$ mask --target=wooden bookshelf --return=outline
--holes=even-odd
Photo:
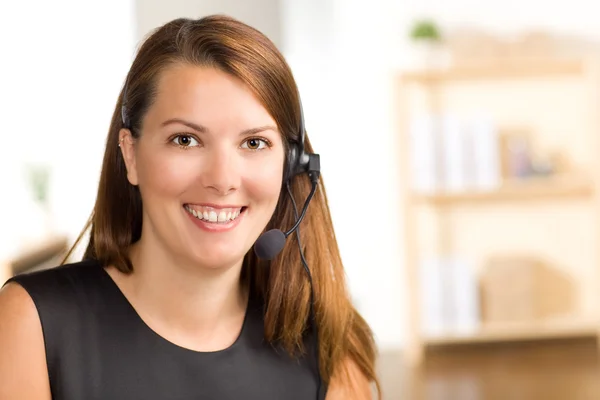
[[[600,158],[596,153],[600,146],[600,104],[600,61],[595,57],[581,59],[529,60],[508,63],[501,60],[485,65],[461,66],[441,70],[400,72],[398,76],[396,93],[399,158],[401,162],[400,184],[402,201],[403,250],[406,276],[404,289],[408,295],[408,330],[406,354],[410,361],[421,363],[426,347],[578,337],[596,337],[600,346],[600,273],[600,216]],[[454,251],[471,252],[478,262],[492,256],[497,248],[503,255],[531,251],[531,256],[551,257],[572,284],[578,300],[568,321],[542,322],[533,319],[520,324],[490,324],[482,319],[481,328],[471,334],[441,336],[433,338],[425,336],[422,325],[420,266],[423,257],[455,255]],[[566,169],[555,175],[524,179],[508,179],[494,189],[449,191],[421,193],[414,191],[410,130],[412,117],[422,109],[438,115],[448,109],[464,111],[472,108],[479,109],[490,107],[496,118],[507,124],[525,122],[536,127],[532,131],[542,142],[547,141],[577,163],[575,169]],[[545,217],[553,220],[562,233],[545,240]],[[525,231],[537,232],[536,240],[528,241]],[[572,238],[582,232],[587,236],[579,241]],[[547,290],[543,296],[556,297],[555,292]],[[526,220],[529,215],[535,216],[533,221]],[[586,294],[579,297],[582,289]]]

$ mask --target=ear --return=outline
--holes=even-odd
[[[135,139],[132,135],[130,130],[124,128],[119,131],[119,148],[121,149],[122,155],[126,165],[128,182],[133,185],[138,185],[138,178],[136,162],[136,158]]]

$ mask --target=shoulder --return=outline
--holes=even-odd
[[[81,261],[44,270],[20,274],[9,279],[0,290],[0,365],[0,399],[9,398],[22,398],[51,399],[47,360],[51,354],[47,334],[62,329],[70,310],[77,306],[77,301],[81,297],[77,292],[87,294],[87,289],[94,286],[85,283],[97,279],[100,265],[93,261]]]
[[[61,324],[66,322],[71,311],[76,311],[79,305],[93,296],[97,296],[102,289],[101,280],[104,276],[101,264],[94,260],[86,260],[37,271],[20,274],[12,277],[4,284],[7,289],[11,287],[17,286],[28,295],[36,310],[45,332],[49,329],[56,327],[59,331]]]
[[[94,271],[98,271],[101,266],[100,261],[88,259],[81,261],[60,265],[51,268],[18,274],[10,278],[7,282],[25,283],[36,282],[46,282],[47,284],[57,280],[68,280],[73,278],[77,279],[88,275]]]
[[[11,281],[0,290],[0,354],[0,398],[24,398],[51,399],[45,352],[45,348],[42,329],[38,314],[33,300],[24,288]]]
[[[45,296],[56,299],[67,294],[70,290],[92,282],[98,278],[98,273],[101,268],[100,264],[94,260],[86,260],[37,271],[24,273],[12,277],[4,284],[17,284],[23,288],[31,297],[35,304],[39,307],[38,300]]]

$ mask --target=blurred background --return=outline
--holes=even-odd
[[[1,1],[0,6],[0,111],[1,118],[0,167],[0,261],[3,282],[14,273],[56,266],[66,247],[78,236],[92,210],[110,117],[137,46],[152,29],[174,18],[226,13],[254,26],[271,38],[288,59],[301,90],[309,136],[319,154],[337,235],[355,304],[374,330],[381,353],[379,368],[385,399],[600,399],[597,364],[600,306],[600,136],[600,28],[592,0],[521,1],[425,0],[103,0]]]

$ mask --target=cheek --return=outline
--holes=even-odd
[[[248,165],[243,174],[243,189],[256,201],[260,201],[264,203],[271,203],[270,207],[274,208],[278,200],[282,186],[283,164],[283,158],[274,157],[258,163],[253,163],[253,165]]]
[[[153,196],[164,197],[168,197],[177,195],[184,191],[193,183],[197,176],[194,172],[194,168],[190,165],[189,158],[186,163],[186,157],[173,157],[172,155],[155,153],[150,157],[140,157],[142,162],[138,166],[138,170],[139,182],[141,191]]]

